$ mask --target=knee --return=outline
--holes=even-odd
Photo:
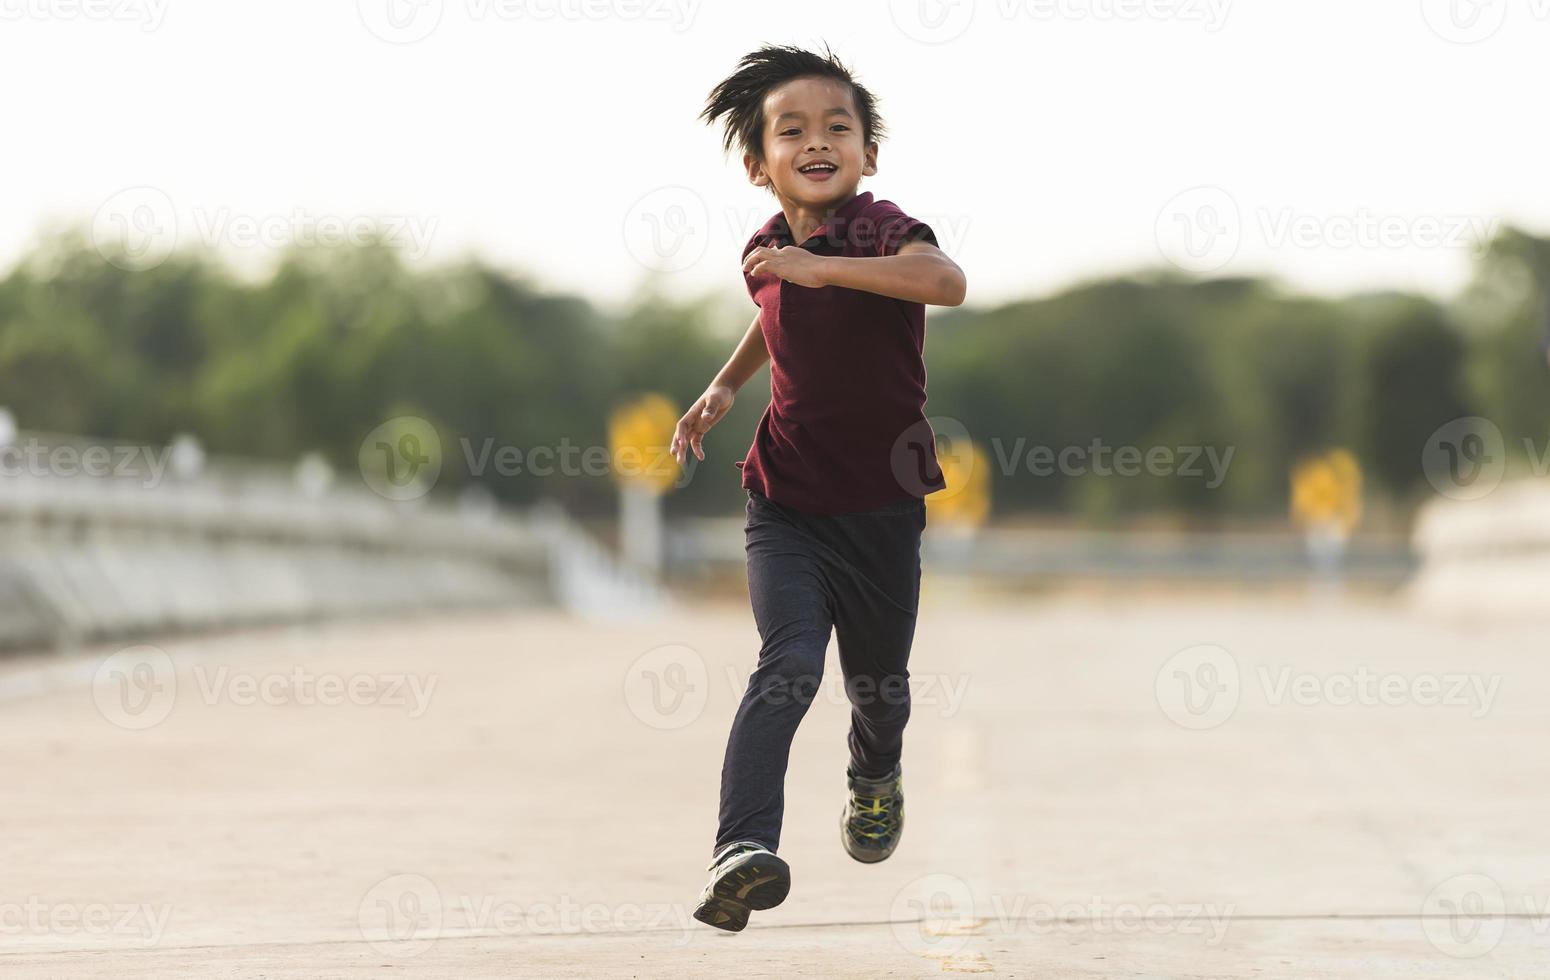
[[[889,675],[881,677],[858,675],[847,680],[847,695],[854,710],[874,724],[889,726],[902,726],[910,717],[911,701],[907,678],[901,675]]]
[[[761,653],[758,667],[750,678],[747,695],[772,704],[784,704],[795,703],[805,707],[815,698],[822,680],[826,645],[813,637],[767,647]]]

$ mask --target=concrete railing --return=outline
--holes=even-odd
[[[995,527],[968,533],[958,529],[932,526],[929,521],[921,558],[931,572],[1037,580],[1090,579],[1275,583],[1309,581],[1320,574],[1302,536],[1294,532],[1215,532],[1105,531],[1078,529]],[[742,518],[683,521],[668,534],[667,562],[670,573],[686,573],[697,569],[730,570],[744,561]],[[1414,571],[1414,558],[1403,538],[1364,538],[1353,541],[1342,556],[1339,568],[1342,580],[1382,588],[1398,586]]]
[[[1479,499],[1462,500],[1439,498],[1427,504],[1418,516],[1414,544],[1421,557],[1421,568],[1410,587],[1410,597],[1417,607],[1463,616],[1528,615],[1543,618],[1550,607],[1550,479],[1528,479],[1504,483]]]
[[[357,481],[298,480],[285,470],[241,460],[215,459],[184,470],[117,464],[92,475],[76,465],[15,465],[15,454],[0,470],[0,648],[54,646],[180,631],[465,606],[557,603],[586,616],[638,615],[666,601],[656,583],[615,563],[609,553],[553,505],[522,514],[422,500],[405,505],[376,496]],[[72,459],[91,446],[79,440],[31,435],[20,437],[60,458],[59,447],[76,446]]]

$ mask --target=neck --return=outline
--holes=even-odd
[[[793,242],[800,245],[837,211],[853,200],[858,194],[857,189],[852,188],[849,192],[835,201],[815,206],[792,202],[782,201],[782,209],[791,232]]]

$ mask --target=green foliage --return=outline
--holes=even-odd
[[[443,442],[443,490],[478,481],[513,503],[555,496],[584,511],[612,508],[613,484],[587,466],[543,476],[497,464],[499,448],[564,450],[606,446],[607,413],[639,392],[661,391],[687,409],[731,351],[735,337],[711,298],[679,303],[646,293],[615,315],[479,264],[415,271],[386,247],[297,250],[261,281],[242,281],[212,259],[180,254],[152,270],[128,273],[104,261],[82,238],[66,236],[46,243],[0,282],[0,398],[24,428],[161,442],[182,431],[194,432],[215,452],[289,460],[317,450],[350,476],[364,435],[395,415],[418,415],[434,424]],[[1293,294],[1261,280],[1197,280],[1163,276],[1106,279],[998,308],[932,310],[928,328],[929,415],[950,417],[965,427],[990,459],[997,511],[1062,511],[1100,522],[1129,514],[1170,511],[1197,519],[1284,514],[1289,470],[1300,457],[1342,444],[1359,454],[1373,491],[1407,504],[1424,485],[1420,452],[1435,428],[1460,415],[1482,414],[1499,423],[1511,446],[1550,436],[1544,357],[1539,350],[1550,267],[1550,243],[1509,229],[1481,259],[1476,283],[1455,305],[1397,293],[1326,299]],[[739,499],[737,468],[766,403],[767,373],[760,373],[706,441],[707,459],[668,501],[677,512],[724,512]],[[1117,449],[1232,452],[1225,480],[1215,487],[1202,459],[1200,475],[1032,474],[1030,452],[1080,447],[1090,470],[1094,445]]]

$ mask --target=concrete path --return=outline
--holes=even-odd
[[[913,665],[915,701],[905,760],[909,826],[898,854],[878,867],[850,862],[837,843],[847,711],[833,670],[794,747],[783,853],[795,871],[792,897],[738,935],[719,934],[688,919],[708,861],[724,735],[758,643],[746,606],[716,605],[640,626],[587,626],[547,613],[305,629],[127,649],[108,658],[37,658],[1,663],[0,976],[49,978],[588,977],[834,976],[1524,978],[1550,976],[1550,806],[1544,759],[1550,723],[1546,630],[1532,624],[1431,622],[1382,604],[1196,598],[989,600],[929,582]]]

